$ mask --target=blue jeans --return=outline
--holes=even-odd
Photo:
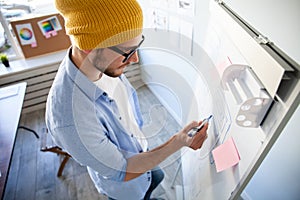
[[[156,187],[160,184],[164,177],[164,173],[159,167],[155,167],[155,168],[151,170],[151,176],[152,180],[150,186],[147,191],[144,197],[144,200],[149,200],[152,193]],[[115,200],[115,199],[108,197],[109,200]]]

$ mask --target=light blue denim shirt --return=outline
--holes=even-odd
[[[78,69],[69,58],[71,48],[61,64],[58,71],[48,96],[46,110],[46,125],[55,142],[69,153],[80,164],[87,166],[91,177],[99,191],[115,199],[128,199],[135,200],[142,199],[150,185],[151,181],[151,173],[150,171],[132,180],[125,182],[123,181],[126,173],[127,162],[127,158],[137,154],[142,151],[141,147],[132,133],[128,133],[121,124],[122,119],[119,115],[118,108],[114,100],[109,97],[106,92],[100,89],[83,74]],[[124,75],[119,76],[125,85],[128,92],[129,100],[132,106],[137,123],[141,127],[143,124],[136,93]]]

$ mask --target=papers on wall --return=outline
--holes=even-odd
[[[193,0],[179,0],[178,3],[178,11],[180,14],[184,14],[192,17],[193,15],[194,17],[195,11],[195,1]]]
[[[184,52],[192,51],[193,33],[193,24],[184,20],[180,20],[180,37],[181,35],[180,44],[180,49]],[[192,55],[192,52],[191,53]]]
[[[22,24],[16,25],[17,34],[20,40],[21,45],[31,45],[32,47],[36,47],[37,44],[36,39],[34,33],[34,32],[30,23],[25,23],[27,24]]]
[[[156,9],[154,9],[151,14],[152,18],[151,25],[152,28],[166,30],[168,29],[168,16],[166,12]]]
[[[46,38],[50,38],[51,36],[55,36],[57,35],[57,31],[62,30],[61,24],[56,16],[53,16],[46,19],[42,20],[38,22],[38,25],[43,34]]]

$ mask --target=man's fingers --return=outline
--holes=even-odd
[[[198,126],[199,125],[198,122],[194,121],[192,122],[186,126],[183,130],[183,131],[187,133],[188,132],[193,128]]]

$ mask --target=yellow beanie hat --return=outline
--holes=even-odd
[[[143,23],[143,14],[140,6],[136,0],[55,0],[55,6],[64,18],[66,31],[70,37],[74,45],[83,50],[90,50],[96,48],[103,48],[123,43],[141,34]]]

